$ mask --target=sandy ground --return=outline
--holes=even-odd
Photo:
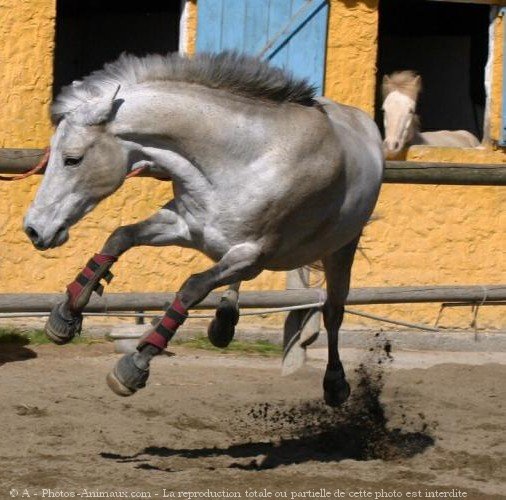
[[[25,347],[0,347],[0,419],[2,426],[0,445],[0,499],[28,493],[31,498],[100,497],[137,494],[141,497],[188,497],[185,492],[200,492],[208,498],[214,495],[230,498],[234,492],[242,498],[344,498],[506,498],[506,383],[506,365],[481,353],[479,364],[468,364],[474,355],[420,355],[425,361],[417,364],[418,355],[393,351],[391,359],[379,343],[362,351],[354,349],[344,350],[345,363],[354,396],[341,410],[330,410],[321,404],[321,384],[324,365],[320,350],[314,350],[306,367],[292,377],[280,377],[279,359],[215,354],[175,347],[172,355],[155,360],[148,387],[131,398],[125,400],[112,394],[103,382],[118,356],[110,344]]]

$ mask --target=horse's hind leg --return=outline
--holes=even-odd
[[[170,203],[149,218],[138,223],[117,228],[108,238],[101,252],[95,255],[67,288],[67,296],[65,301],[55,306],[52,311],[45,328],[47,336],[54,342],[58,344],[64,344],[72,340],[74,336],[80,332],[82,323],[82,312],[89,301],[93,292],[103,293],[103,286],[99,283],[103,279],[109,283],[112,278],[111,267],[123,253],[134,246],[144,245],[155,246],[178,245],[192,246],[187,225],[171,208]]]
[[[129,396],[144,386],[149,374],[149,366],[152,358],[163,351],[187,316],[188,309],[201,301],[215,288],[253,278],[259,274],[262,269],[259,264],[261,252],[259,247],[253,243],[244,243],[232,247],[216,265],[201,273],[192,275],[183,285],[178,292],[174,301],[168,309],[156,327],[140,340],[137,353],[124,355],[118,362],[107,378],[108,385],[117,394],[123,396]]]
[[[323,317],[328,336],[328,363],[323,383],[325,404],[336,407],[344,403],[349,396],[350,390],[338,352],[338,333],[343,320],[345,302],[349,291],[351,270],[356,249],[358,242],[358,238],[338,251],[322,259],[324,267],[327,285],[327,299],[323,307]]]
[[[222,296],[219,304],[217,308],[215,317],[210,323],[208,329],[208,337],[211,343],[215,346],[221,348],[227,347],[233,339],[235,332],[235,327],[239,318],[239,311],[238,302],[240,282],[231,285],[228,289]]]

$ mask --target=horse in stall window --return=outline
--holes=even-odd
[[[417,101],[422,88],[421,76],[411,71],[401,71],[384,76],[382,86],[385,138],[384,142],[385,154],[388,158],[395,157],[402,149],[414,145],[421,145],[463,148],[473,148],[480,145],[479,140],[472,134],[465,130],[458,130],[454,131],[444,130],[429,132],[421,132],[420,120],[416,112]]]

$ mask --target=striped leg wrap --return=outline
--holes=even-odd
[[[176,298],[154,330],[149,333],[139,344],[137,348],[139,350],[148,343],[155,346],[161,350],[165,349],[168,343],[175,334],[178,328],[183,324],[187,317],[187,310],[183,305],[178,298]]]
[[[89,261],[83,270],[79,273],[74,281],[67,286],[67,292],[70,311],[79,312],[86,306],[93,291],[102,296],[104,288],[100,281],[103,278],[108,284],[112,280],[113,276],[109,269],[117,261],[117,257],[101,254],[95,254]]]

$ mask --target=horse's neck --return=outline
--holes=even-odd
[[[421,145],[425,143],[425,139],[423,137],[421,133],[420,119],[418,115],[415,115],[411,123],[406,142],[406,146],[417,145]]]
[[[110,127],[110,131],[115,135],[140,143],[144,146],[151,146],[174,149],[197,164],[208,163],[222,166],[233,161],[235,156],[244,153],[234,151],[230,144],[231,138],[243,137],[243,141],[235,141],[234,148],[242,146],[250,151],[262,146],[262,142],[254,135],[255,127],[250,125],[249,107],[239,100],[228,99],[219,92],[187,84],[184,86],[156,83],[131,90],[124,95],[124,101]]]

